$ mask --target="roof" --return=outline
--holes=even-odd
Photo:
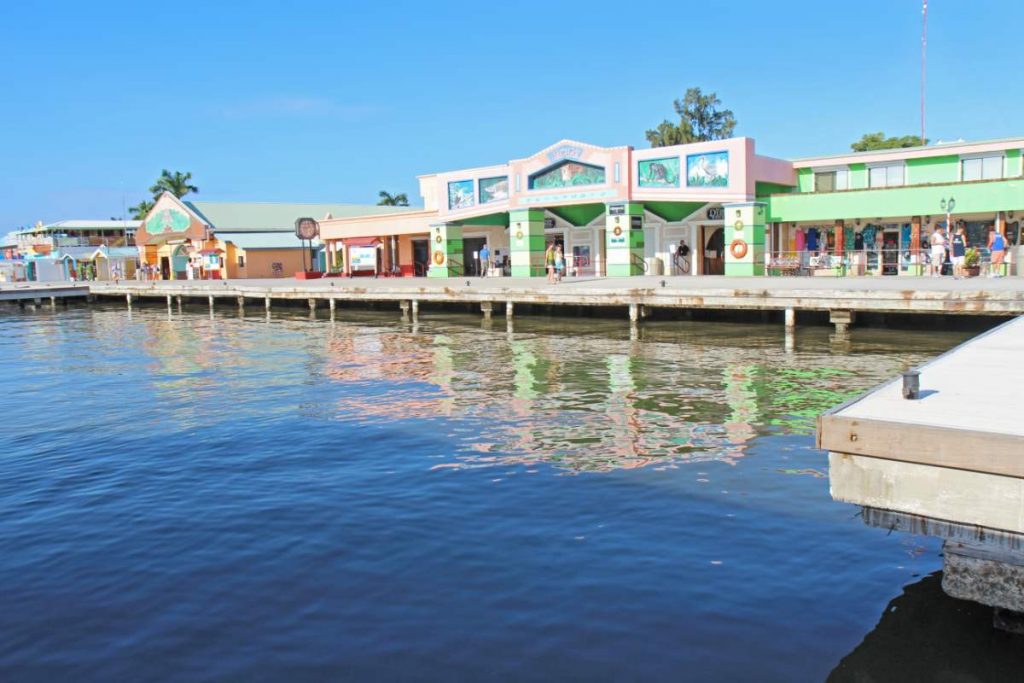
[[[302,244],[295,236],[293,231],[286,232],[282,231],[278,232],[246,232],[216,231],[215,237],[225,242],[231,242],[237,247],[243,249],[266,249],[301,248]],[[315,239],[314,244],[319,243]]]
[[[121,259],[128,258],[139,258],[139,250],[135,247],[110,247],[102,246],[97,249],[97,251],[101,251],[109,258]]]
[[[61,247],[53,254],[57,258],[61,258],[67,256],[79,261],[92,260],[97,251],[97,247]]]
[[[789,160],[797,166],[805,166],[812,162],[818,162],[843,159],[864,160],[877,156],[896,156],[907,155],[916,157],[929,156],[938,156],[942,153],[951,154],[975,147],[986,148],[1013,148],[1024,147],[1024,138],[1020,137],[1003,138],[975,141],[966,141],[962,140],[910,147],[873,150],[858,152],[853,151],[819,156],[797,158]]]
[[[330,215],[334,218],[375,214],[400,213],[417,210],[413,207],[400,207],[353,204],[308,204],[300,203],[182,201],[219,234],[224,231],[265,232],[293,232],[296,219],[303,217],[311,217],[319,221]]]
[[[107,220],[73,219],[59,221],[37,227],[29,228],[18,231],[17,234],[28,234],[38,232],[59,232],[67,230],[97,230],[138,229],[141,225],[141,221],[131,220]]]

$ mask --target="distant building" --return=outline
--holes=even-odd
[[[296,220],[305,216],[317,220],[410,211],[405,207],[347,204],[315,204],[216,202],[183,200],[164,192],[144,220],[136,235],[142,263],[152,269],[160,279],[207,279],[291,277],[301,270],[325,270],[320,240],[314,240],[307,250],[294,234]]]
[[[133,246],[135,233],[141,224],[141,221],[113,220],[74,219],[64,220],[49,224],[38,223],[35,227],[14,232],[18,251],[23,257],[48,256],[61,247],[97,247],[101,246],[116,247]]]

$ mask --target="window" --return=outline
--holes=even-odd
[[[238,255],[237,258],[237,264],[239,268],[244,268],[245,266],[245,259],[244,255]]]
[[[869,184],[871,188],[880,187],[887,187],[900,186],[904,185],[904,165],[901,163],[882,166],[874,166],[869,169]]]
[[[1000,154],[995,156],[976,157],[963,159],[961,162],[962,168],[962,181],[968,181],[998,179],[1003,177],[1003,158]]]
[[[827,171],[817,171],[814,173],[815,185],[815,192],[829,192],[849,189],[848,170],[844,169],[838,169]]]

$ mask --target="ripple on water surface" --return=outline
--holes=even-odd
[[[864,528],[853,509],[829,500],[826,457],[812,447],[817,413],[961,341],[961,335],[858,330],[844,343],[822,329],[800,329],[795,348],[787,350],[781,328],[730,324],[650,322],[634,340],[619,321],[520,318],[513,331],[466,316],[433,314],[412,325],[385,313],[340,311],[336,322],[276,310],[272,319],[193,311],[92,307],[53,312],[0,312],[0,353],[7,371],[0,469],[0,668],[7,678],[348,678],[377,680],[510,679],[819,680],[867,675],[912,628],[889,616],[901,605],[953,634],[978,616],[942,595],[930,574],[941,566],[936,542]],[[949,669],[969,674],[982,666],[979,653],[935,653]],[[1020,665],[1012,650],[988,641],[986,666]]]

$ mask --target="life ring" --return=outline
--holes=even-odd
[[[433,257],[434,262],[439,266],[443,264],[445,260],[445,254],[442,250],[438,250],[434,252]]]
[[[437,244],[441,244],[443,240],[442,236],[439,234],[435,236],[435,241]]]
[[[733,257],[738,260],[743,259],[746,255],[748,251],[748,245],[743,239],[734,239],[730,245],[730,252]]]
[[[613,232],[614,236],[618,237],[622,234],[622,230],[620,226],[615,226],[613,230]]]

